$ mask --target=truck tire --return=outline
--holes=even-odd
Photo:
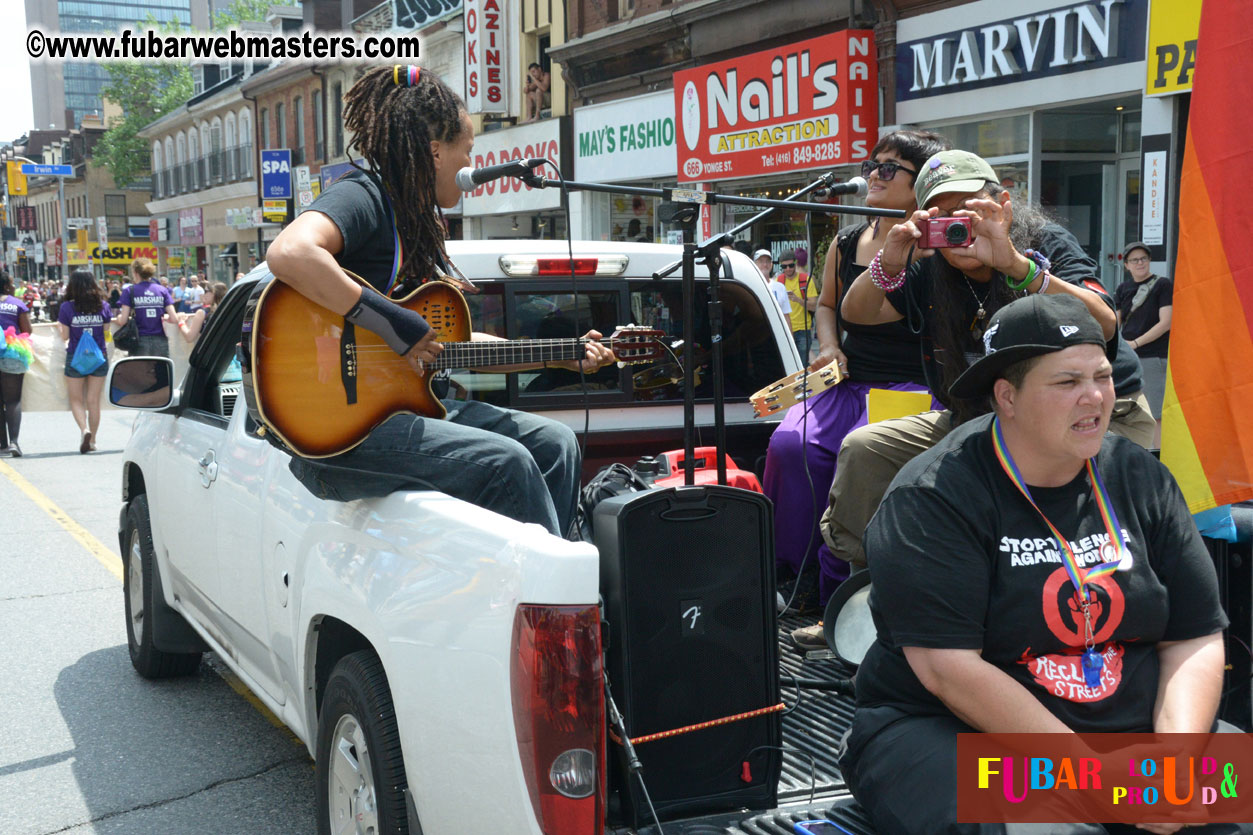
[[[127,510],[123,541],[127,544],[122,555],[125,609],[129,653],[132,665],[141,676],[150,679],[159,679],[191,675],[199,668],[202,652],[172,653],[159,650],[155,645],[151,619],[148,615],[153,611],[156,568],[146,495],[141,494],[132,499]]]
[[[337,663],[328,680],[319,717],[316,756],[319,835],[350,832],[384,835],[406,835],[410,832],[406,809],[407,782],[393,703],[381,661],[372,652],[363,650],[347,655]]]

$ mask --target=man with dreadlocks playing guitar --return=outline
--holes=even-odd
[[[354,134],[349,155],[359,154],[368,164],[341,177],[273,241],[266,261],[274,276],[316,304],[342,315],[349,324],[374,332],[418,372],[441,353],[436,331],[418,314],[387,299],[404,296],[423,283],[451,270],[444,246],[443,209],[454,207],[462,195],[454,179],[459,169],[470,165],[474,130],[463,101],[435,75],[412,65],[371,69],[346,94],[345,127]],[[538,523],[564,537],[575,514],[581,466],[576,438],[566,426],[541,417],[473,401],[446,401],[446,420],[399,413],[377,427],[362,443],[346,452],[323,459],[293,458],[292,472],[318,496],[345,501],[405,489],[435,489],[522,521]],[[554,365],[591,372],[614,361],[612,352],[598,341],[602,334],[589,330],[583,359]],[[344,272],[350,270],[369,283],[365,288]],[[517,371],[536,366],[509,366],[502,370]],[[474,333],[474,342],[496,338]]]

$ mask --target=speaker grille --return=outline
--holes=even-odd
[[[605,500],[595,510],[594,527],[602,564],[602,582],[609,628],[608,667],[617,701],[633,738],[768,707],[778,702],[771,505],[761,494],[725,486],[657,490]],[[657,811],[670,810],[670,816],[738,807],[765,808],[773,803],[780,759],[777,751],[753,749],[779,745],[779,716],[769,715],[640,745],[638,751]],[[750,763],[751,783],[741,780],[745,760]]]

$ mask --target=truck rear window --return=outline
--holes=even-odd
[[[593,328],[609,337],[620,324],[637,324],[663,331],[665,344],[672,347],[661,360],[622,368],[611,366],[585,377],[592,405],[680,402],[682,398],[682,362],[693,352],[698,370],[697,398],[712,397],[712,382],[709,372],[711,338],[707,304],[707,282],[697,281],[695,349],[689,353],[682,345],[681,289],[676,281],[631,280],[581,281],[577,301],[566,282],[475,280],[482,292],[467,297],[475,330],[510,339],[574,338]],[[741,400],[784,374],[783,362],[768,319],[755,295],[737,282],[723,281],[720,285],[723,314],[725,388],[728,401]],[[452,397],[475,399],[529,411],[583,404],[583,396],[578,373],[549,367],[512,374],[454,371]]]

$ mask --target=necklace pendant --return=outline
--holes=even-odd
[[[984,320],[986,316],[986,311],[981,304],[976,313],[976,318],[980,321]]]

